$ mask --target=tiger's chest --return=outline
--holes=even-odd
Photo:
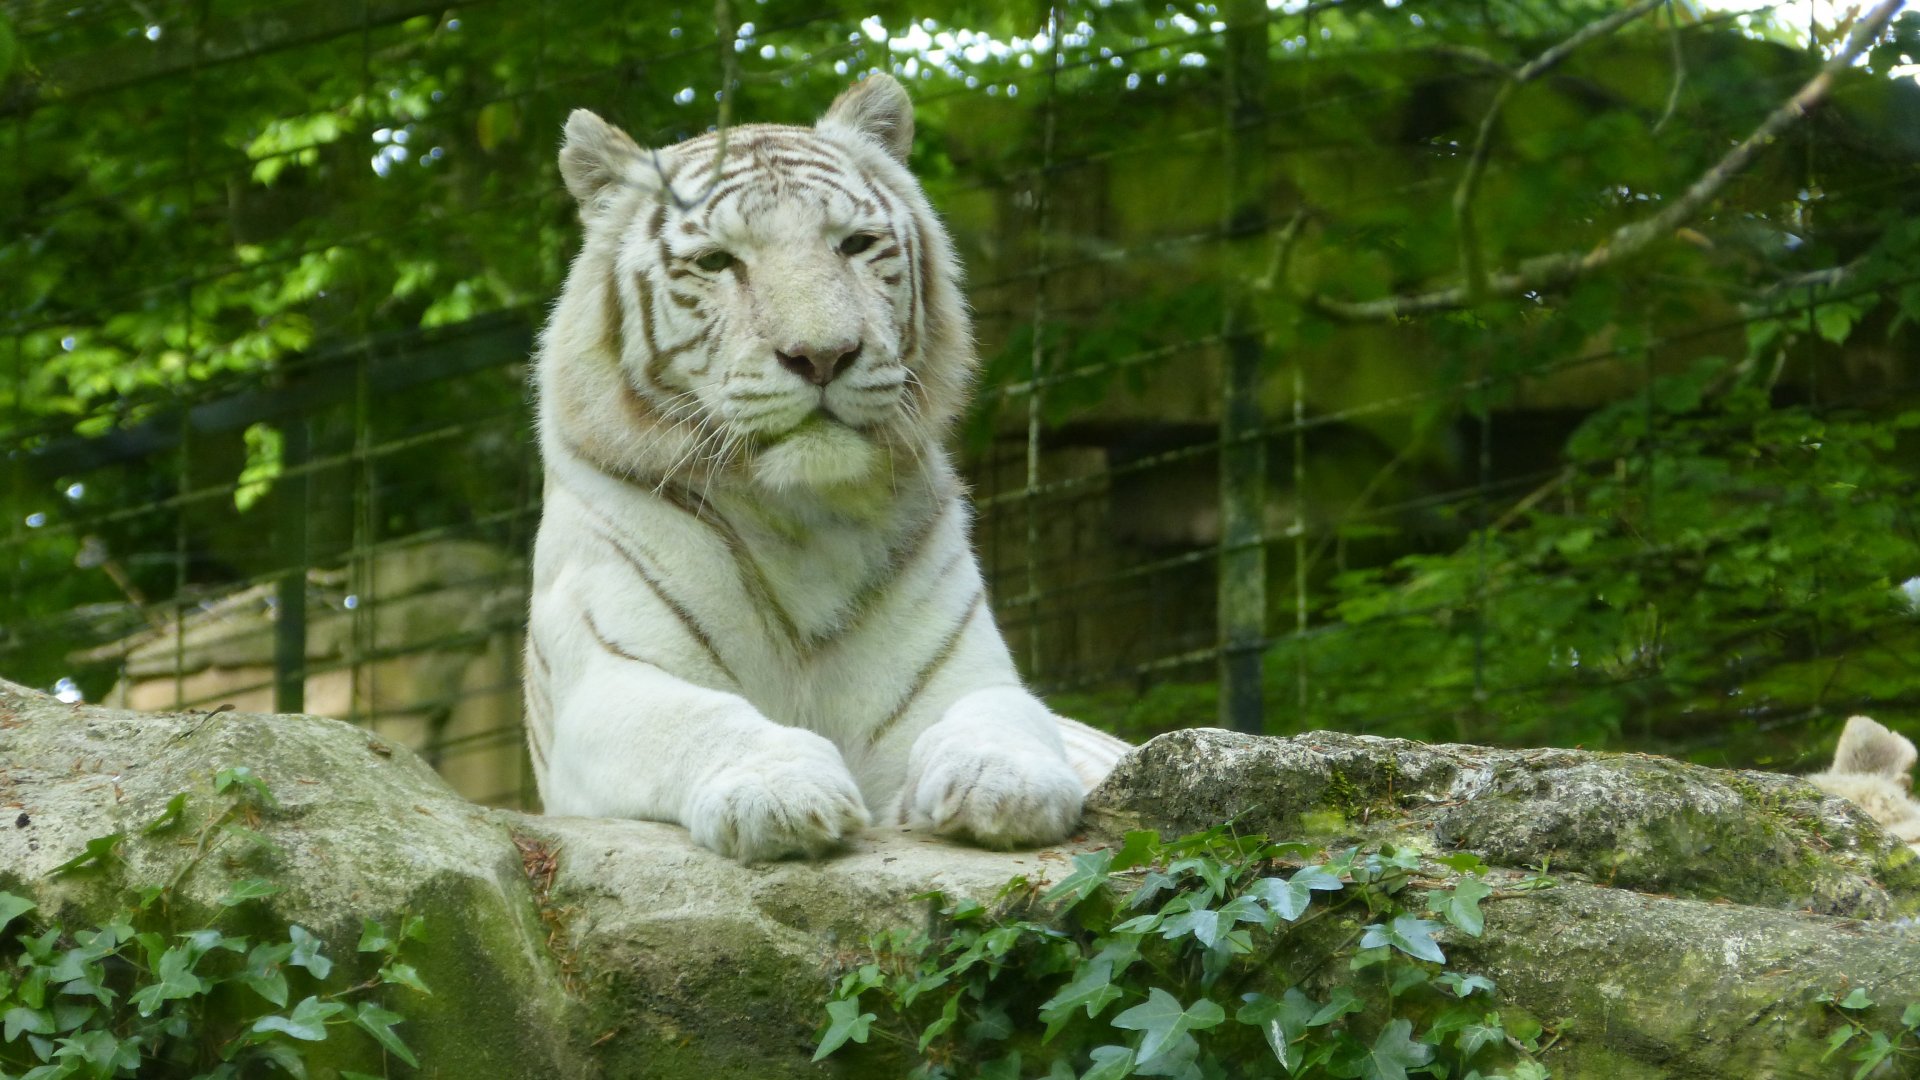
[[[893,560],[898,531],[882,523],[850,521],[822,515],[791,514],[763,506],[734,515],[733,524],[739,538],[741,573],[759,580],[748,582],[750,602],[765,608],[770,629],[791,654],[803,658],[853,628],[862,609],[881,598]]]

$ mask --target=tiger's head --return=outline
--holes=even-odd
[[[975,357],[950,242],[905,164],[912,141],[911,103],[897,80],[876,74],[843,93],[815,126],[741,125],[650,152],[588,110],[576,110],[567,122],[559,169],[579,208],[585,235],[541,344],[542,427],[604,466],[641,478],[743,479],[776,489],[823,488],[868,482],[896,464],[926,458],[962,405]]]

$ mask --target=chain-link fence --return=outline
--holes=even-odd
[[[742,2],[634,13],[594,4],[88,4],[10,6],[18,63],[5,98],[6,174],[7,598],[0,672],[68,695],[146,709],[301,709],[340,717],[420,750],[471,798],[507,805],[532,799],[519,726],[520,636],[541,476],[530,438],[527,355],[576,233],[550,161],[563,116],[584,104],[657,145],[729,119],[806,123],[861,72],[892,69],[919,101],[917,168],[960,242],[984,361],[978,404],[958,434],[995,612],[1029,679],[1061,708],[1135,736],[1194,722],[1280,732],[1324,725],[1432,737],[1608,742],[1784,764],[1826,717],[1920,706],[1920,641],[1895,589],[1915,557],[1913,449],[1904,417],[1920,398],[1910,249],[1888,241],[1920,186],[1916,96],[1884,72],[1841,80],[1818,124],[1793,130],[1634,266],[1503,286],[1502,270],[1555,251],[1593,249],[1676,201],[1818,71],[1823,55],[1770,40],[1754,20],[1621,9],[1641,23],[1591,31],[1613,8],[1337,3],[986,5],[942,14]],[[1459,268],[1464,302],[1363,311],[1371,296],[1420,297]]]

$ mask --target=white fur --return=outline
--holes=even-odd
[[[1127,744],[1054,715],[1023,687],[989,612],[968,540],[968,511],[942,443],[976,364],[951,245],[904,164],[912,127],[905,92],[881,75],[848,90],[815,129],[750,125],[727,132],[727,157],[716,172],[714,135],[648,153],[588,112],[570,117],[560,170],[580,206],[586,238],[539,345],[537,376],[547,493],[535,552],[526,703],[536,774],[547,812],[682,822],[703,846],[746,860],[818,854],[875,818],[998,846],[1059,841],[1077,824],[1083,794],[1116,763]],[[838,358],[838,376],[819,386],[795,358]]]
[[[1855,716],[1848,719],[1838,743],[1832,769],[1806,777],[1820,789],[1853,802],[1894,836],[1920,851],[1920,805],[1910,794],[1916,751],[1911,741],[1865,716]]]

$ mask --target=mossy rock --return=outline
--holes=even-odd
[[[1878,919],[1920,912],[1920,860],[1856,808],[1791,776],[1717,770],[1649,755],[1555,750],[1507,750],[1320,732],[1266,739],[1212,728],[1163,734],[1126,760],[1089,803],[1089,821],[1109,838],[1143,825],[1172,836],[1230,819],[1270,836],[1338,843],[1387,842],[1437,852],[1468,849],[1496,868],[1549,867],[1616,888],[1781,909]]]
[[[831,981],[871,931],[920,923],[928,890],[989,901],[1016,875],[1038,883],[1063,877],[1074,854],[1138,824],[1183,833],[1239,814],[1241,829],[1334,842],[1390,842],[1436,852],[1464,845],[1495,865],[1483,938],[1444,937],[1452,967],[1494,976],[1510,1006],[1571,1023],[1545,1059],[1559,1077],[1816,1075],[1817,1041],[1833,1025],[1814,995],[1849,984],[1886,1004],[1861,1019],[1891,1028],[1902,1002],[1920,999],[1920,934],[1874,916],[1913,908],[1912,868],[1870,821],[1790,778],[1718,772],[1644,757],[1436,746],[1325,734],[1272,740],[1199,730],[1165,736],[1134,754],[1093,798],[1086,842],[1037,852],[990,853],[895,830],[873,830],[828,860],[745,867],[693,846],[683,829],[657,823],[551,818],[482,809],[460,800],[417,758],[344,723],[304,716],[141,714],[71,706],[0,682],[0,868],[0,889],[26,894],[70,927],[96,921],[124,905],[129,888],[172,878],[188,855],[179,835],[140,836],[178,791],[210,803],[215,772],[245,764],[279,799],[254,825],[276,847],[202,862],[184,876],[165,911],[179,930],[211,925],[254,935],[281,934],[294,922],[321,936],[350,979],[364,978],[372,961],[354,952],[362,922],[426,916],[429,935],[409,956],[434,994],[406,1000],[400,1033],[422,1058],[421,1075],[452,1077],[647,1077],[652,1080],[876,1075],[849,1059],[809,1060]],[[123,832],[123,861],[52,877],[91,837]],[[269,876],[283,891],[232,910],[217,902],[238,877]],[[1549,859],[1561,885],[1536,894],[1512,889],[1521,866]],[[1288,964],[1312,970],[1328,945],[1311,934],[1293,943]],[[316,1078],[342,1067],[379,1071],[351,1057],[315,1057]]]

